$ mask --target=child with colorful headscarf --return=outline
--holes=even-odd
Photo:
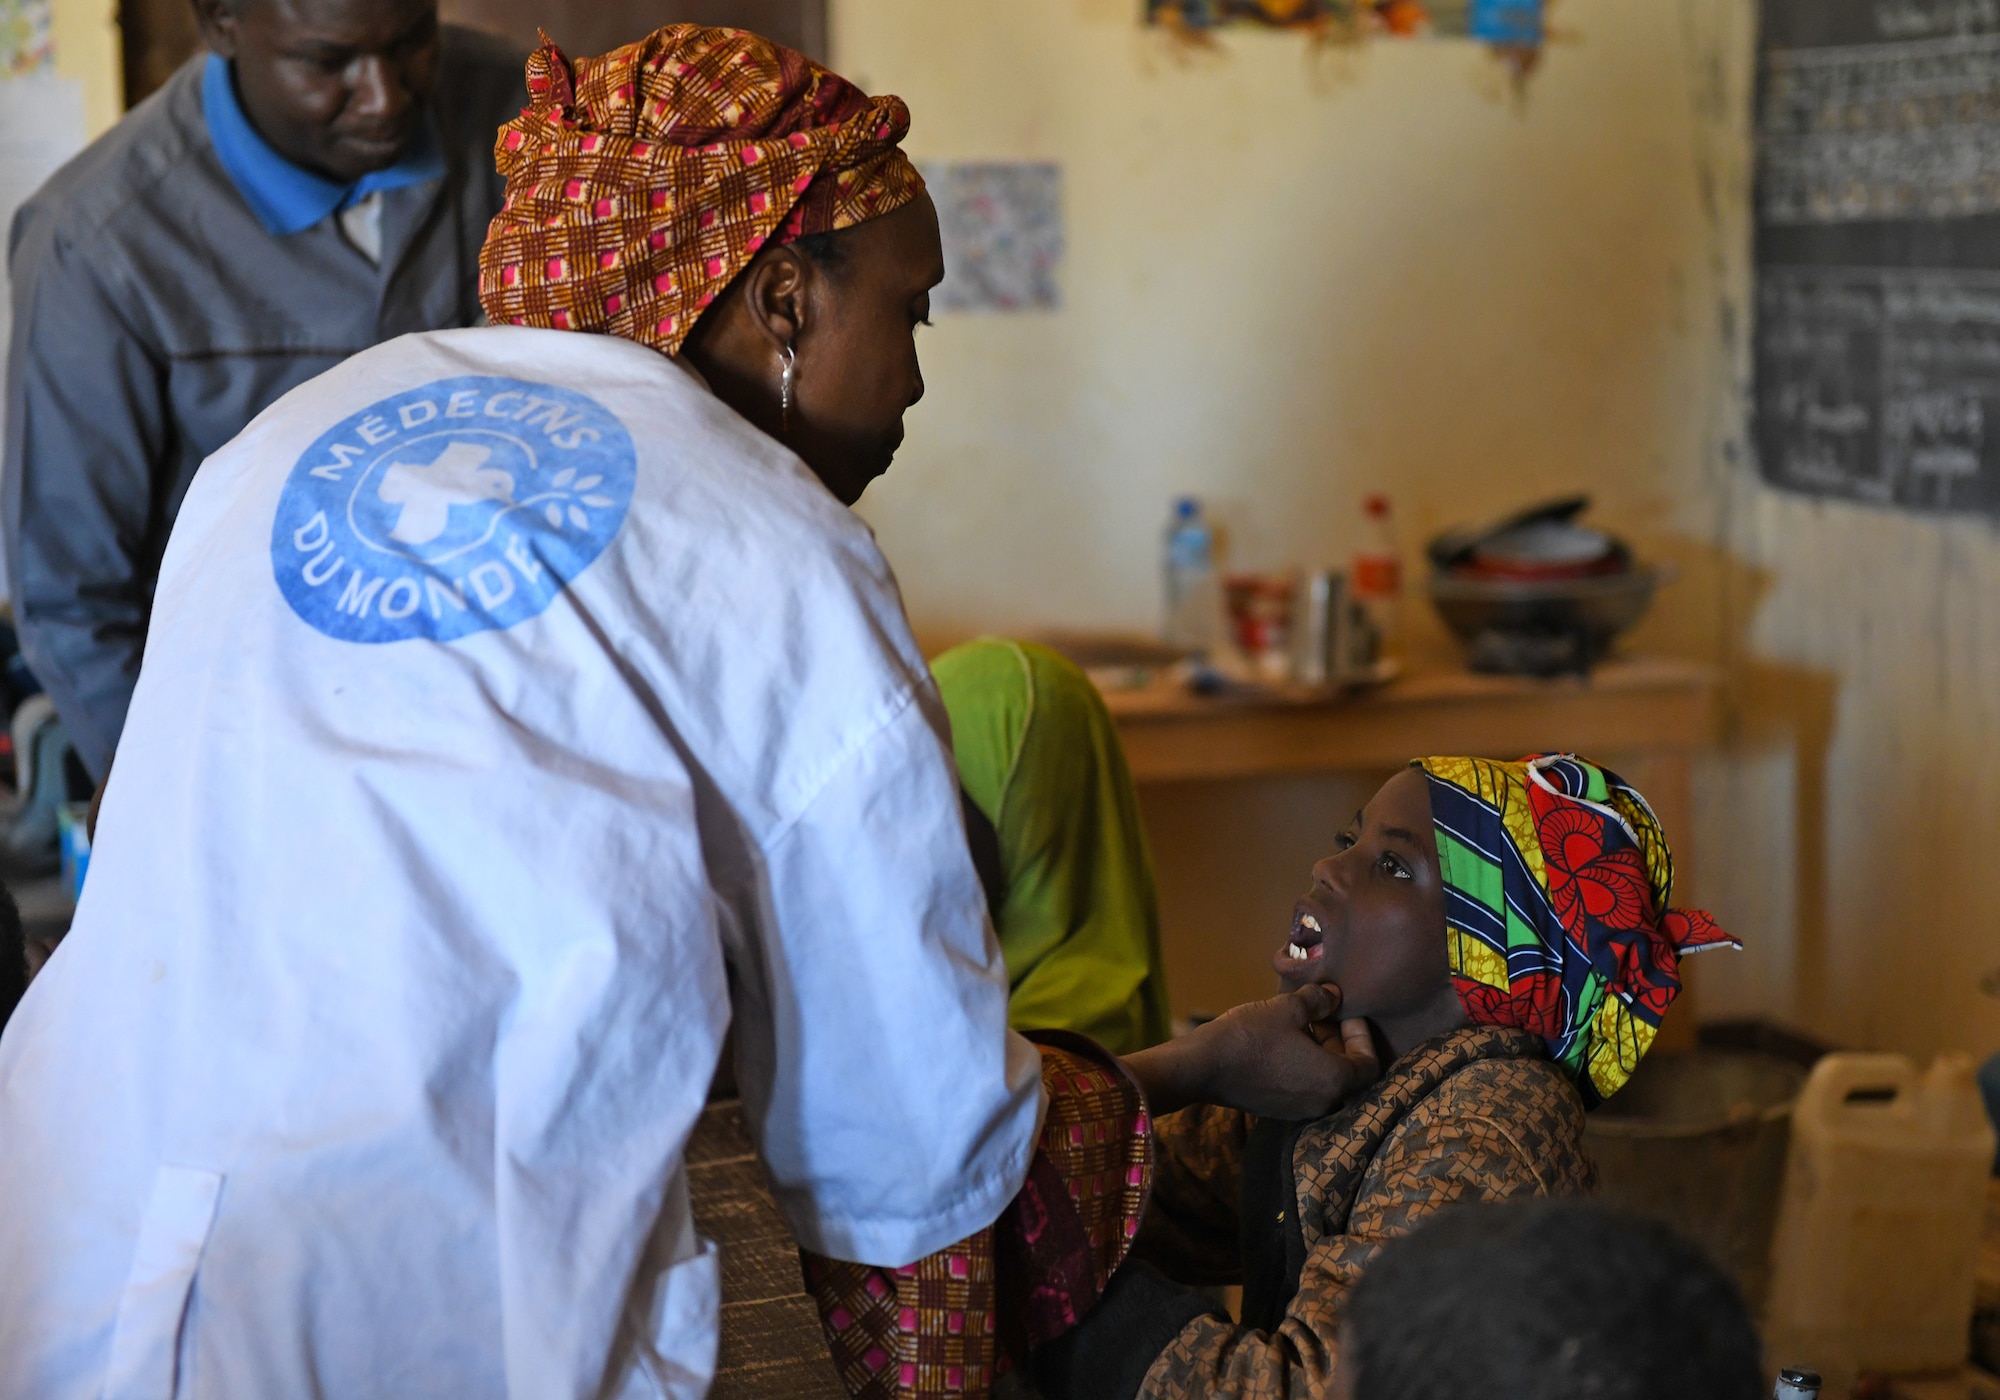
[[[1366,1017],[1386,1071],[1327,1118],[1290,1123],[1218,1107],[1194,1107],[1157,1120],[1154,1186],[1133,1253],[1084,1322],[1035,1354],[1036,1381],[1048,1400],[1327,1394],[1334,1381],[1344,1303],[1381,1246],[1455,1203],[1586,1193],[1595,1180],[1583,1143],[1584,1111],[1626,1082],[1679,990],[1679,957],[1708,947],[1739,946],[1703,912],[1671,909],[1672,860],[1660,826],[1642,797],[1614,774],[1570,755],[1503,763],[1467,758],[1424,759],[1385,784],[1320,862],[1273,964],[1287,988],[1318,983],[1339,988],[1342,1017]],[[1189,1284],[1242,1283],[1240,1324]]]

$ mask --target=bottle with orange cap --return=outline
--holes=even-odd
[[[1366,523],[1364,541],[1353,557],[1350,584],[1352,595],[1364,612],[1374,639],[1371,660],[1396,654],[1400,647],[1400,610],[1402,590],[1402,563],[1389,497],[1377,492],[1364,499]]]

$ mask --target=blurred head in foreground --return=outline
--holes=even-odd
[[[1347,1400],[1460,1400],[1467,1396],[1502,1396],[1517,1400],[1753,1400],[1761,1394],[1760,1343],[1732,1280],[1668,1226],[1579,1200],[1545,1200],[1456,1208],[1385,1248],[1358,1284],[1343,1318],[1342,1369],[1335,1392]]]

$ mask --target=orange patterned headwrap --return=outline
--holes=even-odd
[[[675,355],[700,315],[766,244],[853,226],[906,205],[924,189],[922,179],[898,146],[909,127],[908,108],[894,96],[872,97],[797,52],[742,31],[673,24],[600,58],[569,60],[545,35],[526,65],[531,105],[499,131],[495,163],[507,182],[503,209],[492,221],[480,260],[480,299],[493,323],[610,333]]]

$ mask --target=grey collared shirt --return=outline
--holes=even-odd
[[[285,392],[356,352],[398,335],[477,322],[477,256],[503,191],[491,157],[497,128],[524,106],[523,55],[485,34],[447,27],[433,103],[448,167],[444,177],[381,194],[378,261],[370,262],[333,216],[288,237],[267,234],[217,159],[202,112],[200,56],[56,175],[17,212],[8,247],[14,315],[8,357],[0,522],[17,625],[27,662],[50,693],[87,768],[101,777],[117,742],[139,669],[157,570],[175,516],[198,465]]]

